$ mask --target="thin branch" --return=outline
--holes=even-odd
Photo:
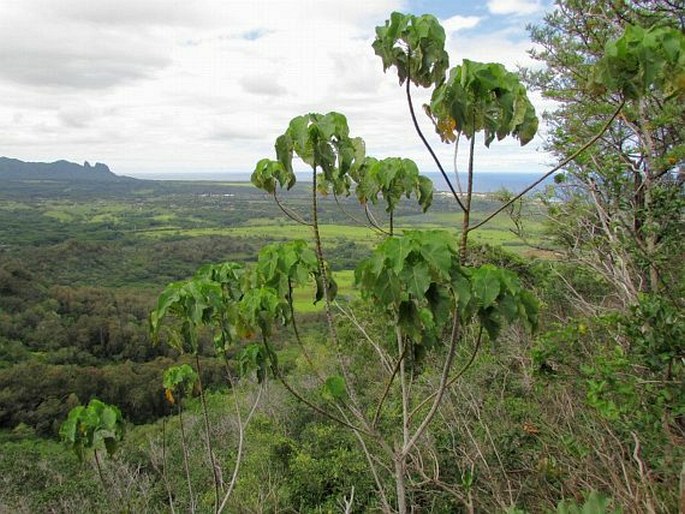
[[[218,512],[220,490],[223,489],[219,475],[219,470],[216,461],[211,440],[209,419],[208,414],[208,409],[206,401],[205,393],[201,377],[202,372],[200,362],[199,354],[195,352],[195,357],[197,369],[197,373],[199,390],[203,414],[205,434],[209,462],[212,469],[214,484],[214,513]]]
[[[171,489],[168,478],[167,467],[167,460],[166,455],[167,451],[166,434],[166,418],[162,418],[162,476],[167,492],[171,513],[175,514],[175,508]]]
[[[349,213],[343,206],[337,194],[333,190],[333,195],[337,206],[343,214],[358,225],[363,226],[374,229],[378,228],[368,223],[366,223]]]
[[[259,386],[257,396],[244,422],[242,421],[237,396],[232,384],[231,385],[235,402],[236,413],[238,421],[238,447],[235,466],[233,472],[232,477],[222,502],[217,511],[219,514],[223,511],[235,485],[237,478],[242,457],[244,442],[244,432],[257,408],[259,402],[264,388],[263,384]]]
[[[475,134],[473,134],[470,141],[469,150],[468,168],[467,173],[467,192],[465,202],[466,209],[463,214],[461,239],[459,252],[460,258],[460,262],[463,266],[466,262],[468,237],[469,231],[471,210],[471,206],[473,190],[474,163],[475,143]],[[475,113],[473,123],[475,124]]]
[[[389,357],[385,351],[370,337],[364,328],[356,318],[351,311],[347,311],[336,301],[334,304],[342,314],[350,320],[361,333],[364,337],[373,347],[376,351],[387,372],[392,372],[393,367],[390,363]]]
[[[619,114],[626,101],[622,101],[616,110],[598,133],[572,154],[560,163],[531,184],[522,191],[513,197],[481,221],[472,226],[469,230],[470,232],[484,225],[501,212],[553,174],[565,166],[576,158],[584,151],[596,142],[606,131]]]
[[[314,238],[315,250],[323,292],[324,308],[328,330],[331,339],[340,365],[340,369],[343,377],[346,391],[352,403],[359,413],[361,413],[355,391],[351,386],[351,381],[347,367],[342,357],[340,341],[339,340],[331,306],[333,302],[329,296],[329,291],[328,276],[321,238],[318,217],[317,186],[317,178],[316,165],[312,165],[312,197],[311,201],[312,213],[312,227]]]
[[[377,491],[379,495],[385,512],[388,513],[392,513],[393,511],[390,506],[381,481],[373,461],[373,459],[368,449],[364,440],[358,432],[353,432],[359,441],[368,463],[376,485]]]
[[[461,186],[461,182],[459,178],[458,163],[458,154],[459,146],[461,135],[461,131],[458,131],[454,146],[453,163],[454,172],[458,190],[460,195],[463,195],[463,191]]]
[[[183,419],[183,412],[181,404],[179,399],[178,409],[183,455],[184,468],[188,487],[190,513],[195,514],[195,500],[193,492],[189,464],[188,448]]]
[[[293,299],[293,292],[292,281],[290,277],[288,277],[288,304],[290,308],[291,316],[291,323],[296,340],[301,349],[306,361],[321,383],[325,382],[319,371],[315,366],[301,338],[296,320]]]
[[[375,438],[374,434],[373,434],[342,419],[328,412],[305,398],[289,384],[283,375],[274,358],[274,353],[269,344],[267,338],[263,336],[262,339],[267,351],[268,356],[271,364],[271,369],[275,376],[290,393],[297,399],[319,414],[348,428],[356,432],[362,433],[370,437]]]
[[[396,363],[390,378],[389,379],[384,390],[384,392],[377,406],[372,422],[371,426],[374,427],[376,426],[383,404],[388,395],[393,382],[400,368],[400,364],[404,358],[405,358],[408,346],[405,347],[400,357]]]
[[[307,226],[312,226],[312,223],[308,222],[301,217],[295,212],[290,209],[283,204],[282,204],[277,195],[276,191],[274,189],[273,197],[277,205],[286,216],[297,223]]]
[[[391,233],[382,228],[375,219],[368,206],[368,204],[364,205],[365,214],[366,216],[373,228],[382,233],[389,236]]]
[[[413,106],[410,89],[411,78],[409,72],[410,66],[407,66],[406,91],[406,95],[412,121],[416,131],[424,145],[427,149],[432,157],[442,175],[452,194],[462,211],[466,211],[465,207],[461,201],[453,186],[440,161],[420,129]],[[408,50],[408,63],[411,59],[411,54]]]

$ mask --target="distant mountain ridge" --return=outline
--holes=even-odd
[[[102,163],[91,165],[87,161],[82,165],[64,160],[55,161],[51,163],[37,162],[26,162],[16,159],[4,157],[0,157],[0,180],[37,180],[107,182],[126,180],[136,180],[125,177],[121,177],[113,173],[108,166]]]

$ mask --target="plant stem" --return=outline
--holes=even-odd
[[[404,477],[406,472],[406,456],[403,452],[399,452],[394,461],[395,467],[396,490],[398,509],[398,514],[407,514],[406,497],[406,490]]]
[[[323,292],[324,308],[329,331],[340,365],[341,370],[345,384],[346,391],[353,404],[358,407],[354,390],[350,387],[351,381],[345,364],[343,361],[331,306],[331,300],[329,296],[328,277],[323,251],[320,234],[318,218],[317,189],[317,181],[316,166],[312,166],[312,222],[318,266],[322,284]]]
[[[195,513],[195,505],[190,472],[188,457],[187,439],[186,437],[183,418],[183,411],[180,402],[178,407],[181,436],[183,456],[184,465],[185,471],[189,494],[190,509],[191,513]]]
[[[98,449],[94,449],[94,458],[99,478],[104,490],[105,490],[109,497],[109,488],[108,488],[103,475],[97,450]]]
[[[263,384],[260,385],[258,391],[257,396],[244,422],[241,420],[240,410],[236,396],[237,393],[231,382],[231,387],[235,401],[236,413],[238,421],[238,431],[239,429],[238,446],[236,461],[231,479],[223,499],[216,513],[220,514],[226,506],[236,482],[241,462],[244,445],[244,433],[258,405],[264,388]]]
[[[291,315],[291,323],[296,340],[307,362],[311,369],[316,375],[320,382],[323,383],[324,381],[319,371],[315,366],[300,336],[295,314],[293,300],[293,292],[292,281],[290,277],[288,277],[288,303]]]
[[[449,349],[444,364],[440,379],[440,383],[437,390],[434,394],[434,400],[430,410],[426,415],[414,434],[404,446],[402,453],[405,457],[414,446],[429,425],[436,413],[443,397],[444,393],[448,386],[448,376],[456,351],[456,346],[460,334],[459,313],[456,305],[453,319],[453,323]]]
[[[466,211],[465,207],[461,201],[452,184],[439,159],[426,139],[418,124],[411,97],[410,86],[410,82],[409,69],[408,72],[406,82],[406,95],[413,124],[416,131],[424,145],[429,152],[437,166],[457,203],[463,211]],[[409,61],[412,55],[408,53]]]
[[[405,347],[397,362],[387,383],[382,396],[377,406],[372,422],[371,426],[375,427],[381,412],[382,406],[390,391],[393,382],[400,368],[400,363],[404,360],[407,348]]]
[[[471,208],[471,204],[473,189],[473,185],[475,142],[475,134],[473,134],[470,141],[469,154],[467,186],[467,191],[465,207],[462,222],[462,229],[460,247],[460,261],[463,266],[466,262],[467,248]]]
[[[473,363],[479,351],[482,339],[483,328],[482,324],[479,329],[479,334],[473,351],[468,361],[455,376],[451,377],[447,382],[446,386],[449,387],[455,383],[470,367]],[[438,393],[436,391],[427,397],[416,407],[414,409],[410,415],[410,419],[427,403]]]
[[[162,418],[162,476],[167,492],[171,513],[175,514],[175,510],[172,493],[168,478],[167,467],[167,461],[166,457],[167,449],[166,426],[166,418]]]
[[[220,481],[214,456],[212,446],[210,434],[210,428],[208,414],[208,410],[201,377],[201,368],[199,354],[195,353],[198,376],[198,383],[202,407],[203,413],[206,443],[210,465],[212,469],[214,484],[214,512],[218,512],[219,505]]]

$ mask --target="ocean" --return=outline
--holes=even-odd
[[[495,192],[504,188],[514,192],[521,190],[539,178],[543,174],[524,172],[481,172],[474,175],[474,192],[481,193]],[[152,180],[197,181],[243,182],[249,182],[251,173],[241,172],[199,172],[173,173],[157,172],[153,173],[131,173],[127,175],[136,178]],[[437,191],[448,191],[448,187],[439,172],[428,172],[423,174],[431,179]],[[310,177],[309,173],[296,173],[298,181],[309,181]],[[552,176],[539,185],[536,189],[542,188],[546,185],[553,183]],[[456,190],[457,188],[453,173],[448,174]],[[465,173],[460,175],[462,186],[465,190]]]

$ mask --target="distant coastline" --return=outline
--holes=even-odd
[[[512,191],[519,191],[541,177],[542,173],[516,172],[482,172],[474,176],[474,191],[480,193],[491,193],[505,188]],[[228,182],[249,182],[251,173],[239,172],[188,172],[184,173],[162,172],[149,173],[129,174],[127,176],[140,179],[168,181],[205,181]],[[435,188],[439,191],[448,191],[448,187],[439,173],[435,172],[424,173],[434,182]],[[298,180],[306,182],[311,178],[308,173],[297,173]],[[551,176],[535,189],[539,189],[554,182]],[[453,175],[449,175],[455,188],[457,187],[453,180]],[[462,176],[462,187],[465,187],[464,180],[466,176]]]

